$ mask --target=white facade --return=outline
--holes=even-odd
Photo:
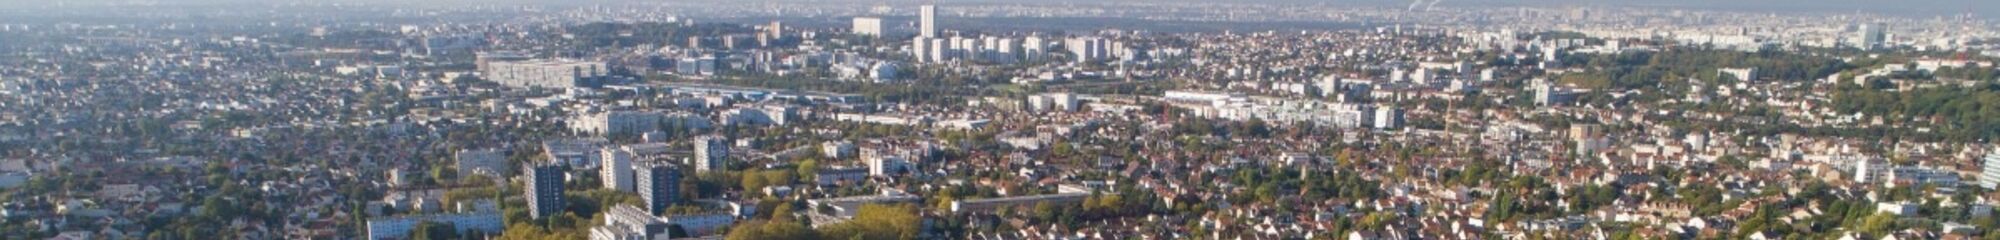
[[[696,157],[693,164],[697,170],[702,172],[718,170],[722,170],[725,166],[729,153],[727,140],[722,137],[716,136],[704,136],[696,139],[695,143]]]
[[[1404,120],[1402,109],[1390,106],[1383,106],[1376,108],[1373,124],[1379,129],[1394,129],[1401,128]]]
[[[908,163],[906,159],[901,156],[886,156],[876,155],[867,157],[863,162],[869,167],[869,175],[874,176],[890,176],[904,170]]]
[[[692,236],[704,236],[720,234],[718,231],[733,224],[736,217],[726,212],[714,212],[716,213],[674,215],[659,218],[663,221],[669,224],[679,225]]]
[[[874,36],[879,37],[885,35],[885,30],[881,18],[871,17],[857,17],[853,19],[852,28],[852,33],[858,35]]]
[[[663,113],[636,111],[613,111],[601,113],[583,115],[572,118],[570,125],[573,130],[581,133],[602,134],[639,134],[658,130],[660,124],[665,117]]]
[[[1077,62],[1087,62],[1109,60],[1116,51],[1121,51],[1113,45],[1118,45],[1107,39],[1094,37],[1079,37],[1068,39],[1063,45],[1074,55]]]
[[[920,8],[920,31],[919,36],[927,38],[936,38],[940,36],[938,30],[936,16],[937,6],[933,5],[922,5]]]
[[[588,78],[606,75],[605,63],[595,62],[564,60],[531,60],[529,61],[513,61],[489,62],[486,71],[481,74],[486,79],[509,87],[522,88],[538,87],[549,88],[571,88],[583,86]]]
[[[635,191],[635,181],[633,177],[632,162],[634,155],[632,152],[621,149],[613,148],[606,148],[601,151],[603,163],[599,170],[601,182],[603,183],[604,188],[624,192],[631,192]]]
[[[500,234],[504,229],[504,224],[500,213],[496,211],[485,211],[471,213],[392,217],[371,219],[367,221],[368,239],[375,240],[404,238],[421,222],[450,223],[462,235],[475,231],[490,234]]]

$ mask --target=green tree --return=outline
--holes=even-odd
[[[824,236],[835,239],[915,239],[921,230],[921,217],[916,214],[917,210],[915,206],[907,204],[889,205],[879,205],[869,204],[861,207],[854,218],[850,221],[832,225],[822,228]]]
[[[819,233],[798,223],[790,221],[774,221],[763,221],[751,222],[736,226],[724,237],[729,240],[750,240],[773,239],[789,239],[808,240],[821,239]]]
[[[444,240],[459,239],[460,237],[453,224],[447,223],[429,222],[422,222],[415,226],[409,234],[408,239],[417,240]]]
[[[1861,232],[1867,233],[1871,236],[1882,236],[1888,234],[1895,226],[1896,216],[1886,213],[1880,213],[1870,216],[1863,220],[1861,227]]]

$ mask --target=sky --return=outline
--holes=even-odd
[[[1545,7],[1581,6],[1632,7],[1656,7],[1690,9],[1762,12],[1863,12],[1903,16],[1929,16],[1971,13],[1985,17],[2000,17],[2000,0],[1443,0],[1439,6],[1456,7],[1505,7],[1522,6]],[[271,4],[275,2],[314,2],[325,3],[336,2],[378,4],[424,4],[434,7],[461,4],[554,4],[660,2],[668,1],[681,2],[697,1],[732,2],[849,2],[867,4],[896,4],[926,2],[1034,3],[1149,2],[1204,2],[1252,2],[1290,4],[1323,4],[1400,7],[1417,0],[747,0],[502,0],[0,0],[0,7],[43,7],[56,5],[85,6],[103,5],[107,3],[147,3],[172,6],[203,5]]]

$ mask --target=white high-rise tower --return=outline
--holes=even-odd
[[[937,5],[922,5],[920,8],[920,31],[919,36],[927,38],[936,38],[939,36],[937,26],[936,17]]]
[[[629,192],[635,191],[632,166],[633,153],[622,149],[611,148],[607,148],[600,151],[603,156],[601,158],[602,163],[600,167],[601,181],[606,189],[610,189],[618,191]]]

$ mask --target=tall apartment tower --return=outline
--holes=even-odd
[[[601,155],[600,178],[603,184],[604,188],[617,191],[628,192],[634,191],[634,184],[632,164],[632,160],[635,156],[632,152],[621,149],[612,148],[601,149]]]
[[[920,6],[920,36],[928,38],[935,38],[939,37],[936,18],[937,5],[927,5]]]
[[[1871,50],[1883,47],[1886,41],[1886,24],[1880,23],[1865,23],[1860,25],[1857,47],[1864,49]]]
[[[539,219],[561,213],[565,205],[563,197],[564,187],[564,166],[558,163],[550,162],[542,163],[525,163],[524,168],[527,188],[524,192],[532,218]]]
[[[723,170],[729,155],[729,148],[726,138],[719,136],[704,136],[696,139],[695,145],[696,157],[693,164],[697,171],[708,171]]]
[[[677,166],[672,164],[655,162],[642,164],[637,169],[639,193],[643,200],[646,208],[649,212],[656,215],[664,213],[668,207],[679,200],[681,194],[679,184],[682,176],[681,169]]]

